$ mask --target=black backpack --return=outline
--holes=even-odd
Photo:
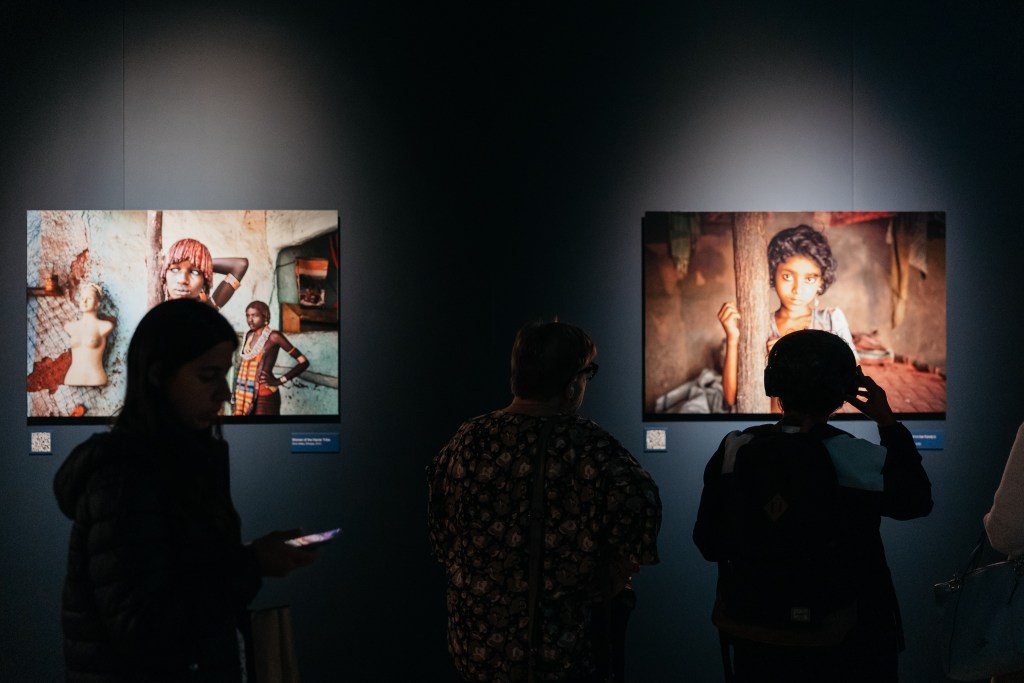
[[[747,640],[786,646],[832,645],[841,642],[856,620],[853,577],[848,574],[843,537],[842,493],[831,458],[821,440],[807,433],[786,433],[755,428],[736,438],[750,439],[735,452],[734,463],[725,465],[716,526],[720,535],[719,585],[713,620],[722,632]]]

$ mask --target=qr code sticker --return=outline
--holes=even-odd
[[[34,454],[50,454],[52,445],[50,432],[31,432],[31,437],[30,452]]]
[[[645,451],[663,451],[667,450],[667,434],[665,429],[648,429],[645,433]]]

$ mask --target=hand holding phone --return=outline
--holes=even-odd
[[[251,542],[251,546],[254,552],[262,576],[279,577],[286,576],[296,569],[313,563],[316,559],[317,555],[287,543],[301,533],[300,529],[274,531]]]

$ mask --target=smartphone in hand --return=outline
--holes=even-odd
[[[330,530],[289,539],[284,542],[287,544],[305,550],[314,550],[331,540],[341,533],[341,528],[336,528]]]

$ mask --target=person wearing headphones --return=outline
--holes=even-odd
[[[720,630],[728,680],[762,683],[897,681],[899,652],[905,647],[897,601],[880,534],[881,517],[905,520],[926,516],[932,509],[931,486],[910,431],[896,420],[883,389],[861,371],[847,342],[831,332],[807,329],[784,335],[773,345],[764,374],[766,394],[778,398],[784,414],[779,422],[729,433],[707,465],[693,538],[705,559],[719,563],[719,586],[713,620]],[[796,584],[795,592],[821,579],[819,621],[811,609],[767,610],[774,597],[763,586],[787,587]],[[830,417],[846,401],[877,423],[880,446],[827,424]],[[803,532],[785,537],[781,531],[789,518],[801,514],[799,505],[821,506],[810,519],[786,529]],[[741,594],[751,603],[765,598],[766,611],[756,614],[735,598]],[[777,479],[781,496],[762,486],[766,479]],[[773,552],[751,553],[752,548],[771,548]],[[822,576],[834,568],[835,580]],[[767,500],[754,499],[765,491]],[[787,542],[787,552],[776,552]]]

